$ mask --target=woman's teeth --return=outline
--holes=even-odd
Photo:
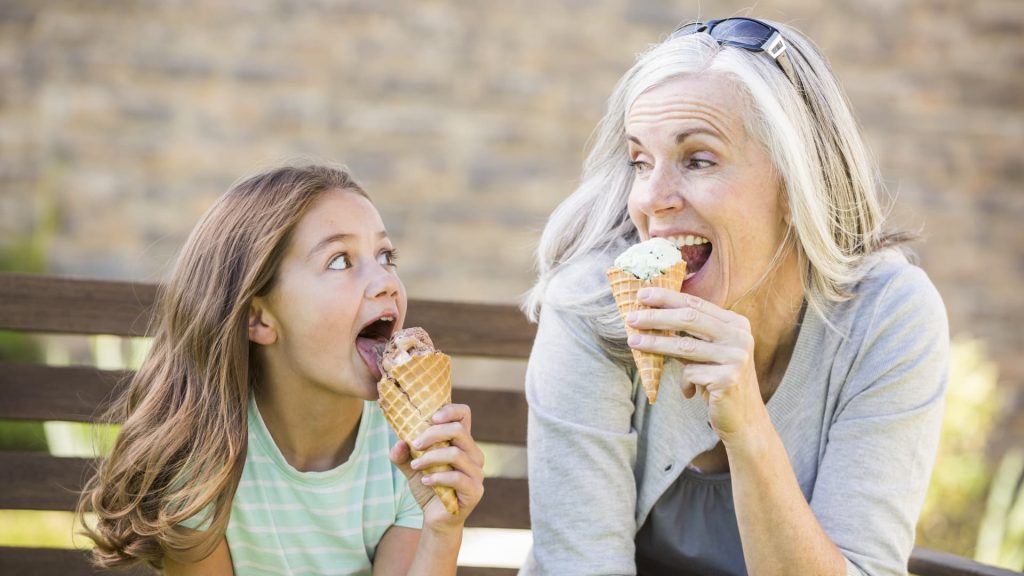
[[[710,242],[707,238],[701,236],[689,235],[684,235],[682,236],[671,236],[666,238],[670,241],[678,248],[684,246],[701,245]]]

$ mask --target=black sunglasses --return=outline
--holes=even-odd
[[[798,86],[796,77],[786,53],[788,47],[781,33],[774,27],[759,20],[741,17],[717,19],[706,22],[692,22],[681,26],[672,33],[671,38],[697,33],[706,33],[723,45],[735,46],[753,52],[763,51],[772,58],[794,86]]]

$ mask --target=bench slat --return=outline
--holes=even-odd
[[[91,576],[111,573],[95,570],[89,565],[85,551],[75,550],[9,547],[0,547],[0,574],[60,574],[64,576]],[[1015,576],[1021,573],[987,566],[962,558],[922,548],[915,548],[909,563],[910,573],[920,576]],[[511,576],[517,573],[515,569],[459,566],[458,576]],[[116,572],[128,576],[140,576],[153,573],[140,565],[126,571]]]
[[[89,565],[87,551],[79,550],[34,548],[0,547],[0,574],[59,574],[63,576],[88,576],[116,574],[126,576],[136,576],[153,575],[153,571],[144,566],[136,566],[126,570],[108,571],[101,571]],[[513,576],[518,572],[514,569],[477,567],[465,567],[459,566],[457,576]]]
[[[73,510],[77,504],[79,492],[92,468],[92,461],[88,459],[52,457],[44,453],[0,451],[0,505],[0,509],[57,510]],[[491,491],[496,496],[483,499],[468,521],[467,526],[498,528],[529,528],[528,491],[526,479],[487,478],[484,483],[485,491]]]
[[[89,367],[55,367],[27,364],[0,363],[0,419],[27,420],[59,420],[85,422],[101,419],[110,402],[115,398],[114,390],[127,383],[130,372],[101,370]],[[453,390],[453,401],[471,406],[479,418],[474,418],[473,432],[477,441],[523,445],[526,437],[527,407],[523,393],[512,391],[491,391],[457,388]]]
[[[151,284],[63,278],[14,273],[0,273],[0,329],[40,332],[134,336],[144,336],[151,320],[150,310],[157,293],[157,285]],[[526,358],[529,354],[536,328],[512,305],[411,300],[406,326],[423,326],[431,335],[438,348],[450,354],[510,358]]]
[[[86,576],[118,574],[126,576],[136,576],[153,575],[153,571],[144,566],[135,566],[127,570],[103,571],[92,567],[88,560],[87,551],[81,550],[35,548],[0,547],[0,574],[16,575],[27,574],[59,574],[63,576]]]
[[[1020,576],[1021,572],[991,566],[951,554],[925,548],[915,547],[909,562],[909,572],[921,576]]]

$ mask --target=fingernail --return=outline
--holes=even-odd
[[[423,442],[420,440],[416,440],[412,442],[413,449],[414,448],[418,450],[423,448]]]
[[[410,462],[410,466],[414,469],[418,469],[420,466],[420,461],[419,459],[415,459]]]
[[[642,289],[640,289],[637,294],[637,297],[642,300],[647,299],[650,295],[650,290],[646,288]]]
[[[626,317],[627,322],[631,324],[636,322],[639,318],[639,314],[635,312],[631,312],[627,314],[627,319]]]
[[[639,346],[642,342],[642,336],[638,334],[633,334],[628,337],[628,345],[633,346]]]
[[[421,483],[425,485],[429,485],[433,484],[433,480],[431,476],[425,475],[421,477]]]

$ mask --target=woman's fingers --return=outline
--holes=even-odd
[[[637,296],[640,303],[651,308],[690,308],[717,320],[731,324],[735,324],[742,316],[730,310],[724,309],[695,295],[672,291],[667,289],[650,287],[640,289]]]
[[[631,348],[646,352],[655,353],[673,357],[692,362],[723,364],[739,363],[743,361],[745,357],[744,347],[731,345],[719,342],[710,342],[687,335],[672,335],[664,336],[648,334],[634,334],[629,336],[628,343]]]

